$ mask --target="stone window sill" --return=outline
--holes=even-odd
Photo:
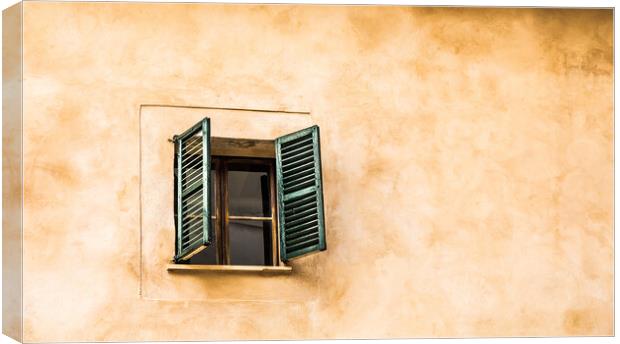
[[[167,270],[171,272],[233,272],[240,273],[244,272],[255,273],[278,274],[290,274],[292,271],[292,267],[288,266],[253,266],[231,265],[208,265],[186,264],[175,264],[171,262],[167,266]]]

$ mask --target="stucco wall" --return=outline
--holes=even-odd
[[[612,159],[612,10],[588,10],[226,5],[124,3],[60,3],[32,1],[24,3],[24,158],[23,327],[25,341],[323,338],[587,335],[613,334]],[[144,271],[141,226],[148,221],[141,212],[141,104],[152,104],[310,112],[311,122],[320,125],[328,251],[295,261],[291,277],[207,273],[180,277],[184,289],[173,298],[148,298],[140,291],[140,279],[148,275],[171,282],[167,271]],[[253,298],[221,299],[232,280],[235,291]],[[173,253],[157,248],[148,259],[168,261]],[[148,123],[150,132],[163,132],[167,121]],[[187,279],[195,283],[199,297],[188,299]],[[163,183],[161,194],[171,193]]]

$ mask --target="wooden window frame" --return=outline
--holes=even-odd
[[[279,249],[278,220],[276,193],[275,159],[271,158],[241,157],[234,156],[212,155],[211,159],[212,171],[215,171],[215,176],[211,182],[214,190],[215,200],[211,219],[215,221],[214,230],[214,240],[213,244],[216,249],[216,264],[224,266],[230,265],[230,253],[229,224],[231,220],[267,221],[271,221],[271,264],[261,266],[279,266],[283,265],[280,259]],[[271,213],[271,217],[253,216],[242,216],[230,215],[229,210],[228,178],[228,173],[230,170],[230,165],[241,166],[266,166],[268,171],[269,179],[269,200]]]

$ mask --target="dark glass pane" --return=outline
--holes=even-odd
[[[269,189],[269,179],[266,165],[263,171],[248,171],[230,170],[228,173],[229,212],[230,215],[245,216],[261,216],[270,217],[271,213]]]
[[[212,169],[211,173],[211,177],[210,194],[211,192],[210,199],[210,204],[211,214],[212,216],[216,216],[215,212],[216,210],[215,204],[216,204],[215,192],[216,178],[216,171]]]
[[[194,264],[217,265],[217,246],[214,240],[212,240],[212,244],[197,254],[191,257],[188,261],[189,264]],[[215,221],[211,220],[211,226],[215,226]]]
[[[271,248],[271,221],[239,221],[235,220],[229,222],[230,263],[233,265],[272,265]]]

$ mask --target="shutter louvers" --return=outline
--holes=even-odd
[[[276,139],[276,170],[278,201],[278,219],[280,235],[280,254],[282,261],[287,261],[293,258],[313,252],[326,250],[321,170],[319,126],[314,126]]]
[[[174,258],[175,262],[186,260],[208,246],[213,236],[213,231],[210,219],[210,171],[211,167],[210,146],[210,125],[209,118],[205,118],[182,134],[175,137],[175,202],[176,250]]]

